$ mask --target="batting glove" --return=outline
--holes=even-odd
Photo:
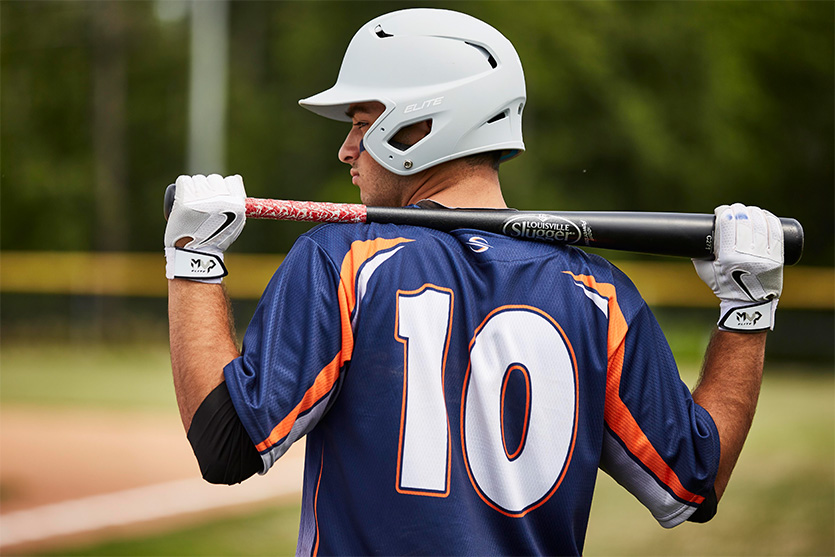
[[[220,283],[223,276],[228,274],[223,262],[223,253],[239,235],[245,224],[245,192],[242,179],[238,174],[224,178],[216,174],[209,175],[179,176],[176,181],[175,197],[165,232],[166,275],[167,279],[182,278],[211,283]],[[191,240],[182,247],[176,247],[177,242],[185,238]]]
[[[733,204],[715,208],[714,261],[693,260],[698,275],[710,287],[720,300],[720,318],[718,325],[720,329],[739,332],[757,332],[773,329],[775,312],[782,289],[784,257],[783,230],[779,219],[769,212],[756,207]]]

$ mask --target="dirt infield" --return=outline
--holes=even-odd
[[[146,532],[175,527],[206,518],[204,514],[239,512],[256,504],[275,502],[276,498],[299,498],[304,447],[298,443],[267,476],[254,478],[237,487],[212,486],[199,479],[199,470],[176,413],[162,413],[67,409],[43,410],[26,406],[12,406],[0,409],[0,554],[9,555],[126,535],[139,530]]]

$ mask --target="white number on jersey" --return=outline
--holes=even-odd
[[[398,492],[428,495],[447,495],[450,453],[448,421],[444,399],[443,376],[449,332],[451,324],[452,292],[447,289],[425,287],[417,292],[398,292],[397,339],[405,344],[405,372],[398,475]]]
[[[545,502],[557,489],[570,461],[576,429],[577,411],[576,363],[570,343],[556,321],[543,311],[529,306],[505,306],[492,311],[475,332],[470,345],[470,362],[462,385],[461,434],[464,461],[473,487],[484,502],[498,511],[511,516],[522,516]],[[452,323],[453,294],[449,289],[427,285],[418,291],[397,293],[397,339],[405,345],[405,370],[397,490],[403,493],[444,496],[449,494],[450,450],[449,427],[444,394],[445,363]],[[512,455],[507,446],[503,429],[504,392],[509,374],[521,372],[525,375],[528,401],[522,440]]]

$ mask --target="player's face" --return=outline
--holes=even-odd
[[[352,128],[338,152],[339,160],[350,165],[352,182],[360,188],[360,196],[362,203],[371,206],[402,206],[408,203],[416,187],[416,180],[412,177],[396,175],[383,167],[367,152],[361,149],[360,143],[367,129],[385,111],[385,106],[380,102],[354,103],[347,112],[352,119]]]

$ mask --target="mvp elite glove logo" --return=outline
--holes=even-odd
[[[206,273],[210,273],[212,269],[216,267],[217,263],[213,260],[191,259],[191,272],[197,274]]]
[[[720,328],[727,330],[739,332],[759,332],[771,329],[772,325],[772,319],[775,301],[766,301],[744,307],[735,308],[727,312],[718,324]]]
[[[181,278],[202,280],[209,279],[218,279],[228,274],[221,255],[205,253],[183,248],[166,248],[166,254],[169,261],[168,266],[172,267],[169,278]]]
[[[735,315],[738,327],[755,327],[760,318],[762,317],[762,313],[758,311],[751,313],[744,311],[736,311]]]

